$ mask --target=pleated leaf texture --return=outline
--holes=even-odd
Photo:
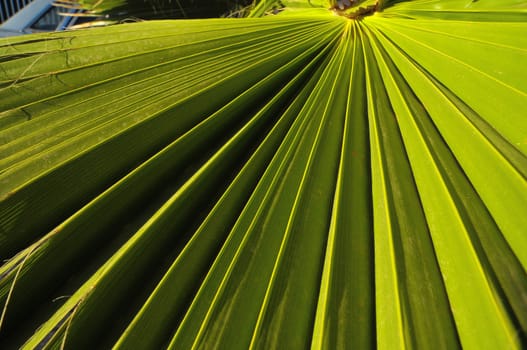
[[[527,2],[522,0],[384,1],[372,7],[350,3],[349,11],[314,8],[291,1],[277,14],[259,18],[151,21],[78,31],[7,38],[0,41],[0,268],[1,348],[53,349],[188,349],[192,348],[243,349],[519,349],[527,346]]]

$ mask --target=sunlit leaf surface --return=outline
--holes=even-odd
[[[97,349],[113,347],[124,349],[191,348],[368,349],[521,349],[527,342],[527,2],[518,0],[382,1],[368,14],[351,7],[340,17],[334,6],[308,8],[284,1],[285,8],[264,18],[188,20],[137,23],[90,30],[9,38],[0,41],[0,259],[1,347]],[[254,9],[267,14],[273,1]]]

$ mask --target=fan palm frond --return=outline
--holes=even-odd
[[[27,348],[189,348],[371,348],[518,349],[527,345],[527,121],[527,73],[522,63],[527,59],[527,2],[515,0],[450,1],[446,0],[383,1],[372,12],[350,7],[342,17],[330,7],[293,6],[284,1],[285,11],[261,18],[154,21],[77,31],[9,38],[0,41],[0,257],[6,261],[0,269],[0,305],[4,305],[0,333],[2,344]]]

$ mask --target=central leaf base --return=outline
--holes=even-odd
[[[335,4],[330,8],[332,11],[338,15],[354,19],[359,18],[366,16],[371,15],[378,10],[378,0],[336,0]]]

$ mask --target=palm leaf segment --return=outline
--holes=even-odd
[[[195,0],[55,0],[53,4],[62,8],[79,10],[76,15],[81,16],[96,17],[99,21],[102,20],[110,22],[159,19],[192,18],[207,18],[231,15],[239,17],[251,8],[252,0],[211,0],[207,1]],[[71,15],[70,12],[65,15]]]
[[[525,346],[527,323],[527,121],[527,76],[523,63],[527,58],[527,3],[513,0],[380,2],[372,15],[338,16],[332,11],[288,5],[279,15],[261,18],[149,22],[80,31],[1,40],[1,151],[0,258],[7,259],[0,271],[0,299],[3,307],[1,337],[6,346],[88,348],[115,346],[119,348],[277,348],[428,348],[507,349]]]

